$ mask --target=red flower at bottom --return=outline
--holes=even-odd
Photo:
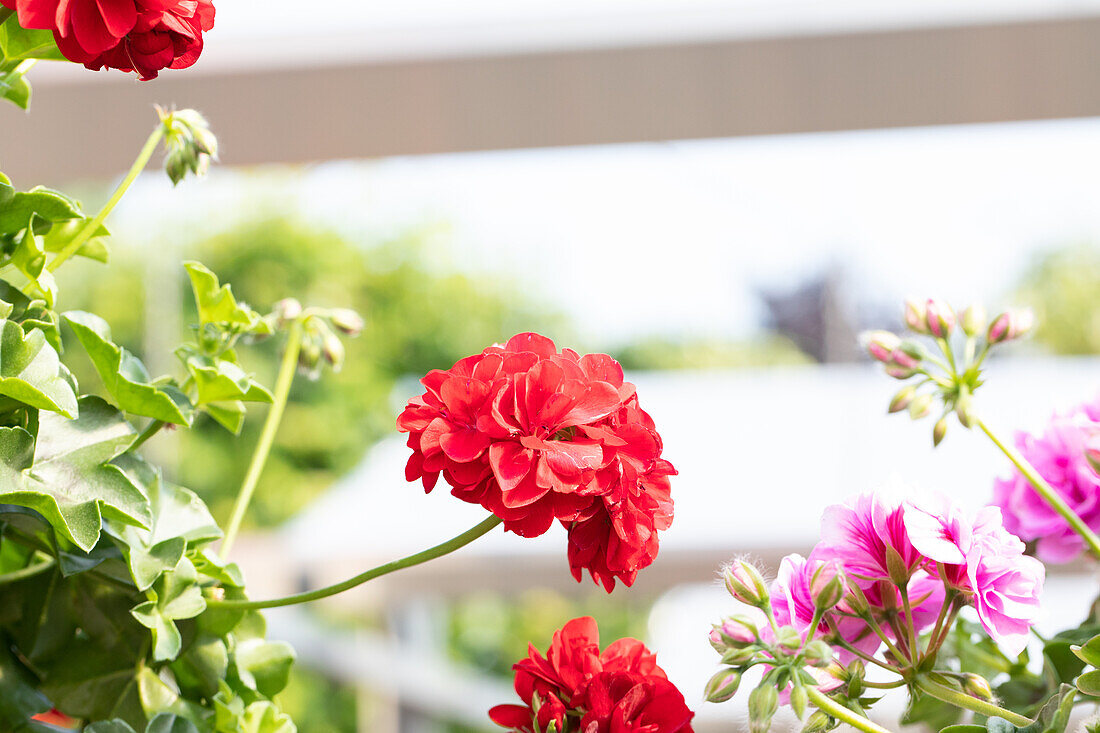
[[[529,656],[516,664],[515,689],[525,705],[499,705],[489,711],[490,718],[497,724],[522,733],[546,733],[551,727],[559,733],[692,733],[691,722],[694,715],[687,707],[683,696],[656,663],[656,657],[638,640],[626,637],[613,643],[600,653],[597,623],[590,617],[582,617],[569,622],[555,634],[545,657],[533,647],[529,647]]]

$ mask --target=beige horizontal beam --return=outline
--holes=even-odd
[[[224,163],[239,165],[459,151],[611,143],[1100,115],[1100,17],[1083,19],[531,54],[231,73],[173,72],[150,84],[127,80],[40,84],[29,117],[7,107],[0,109],[0,167],[20,183],[61,183],[71,178],[121,174],[153,123],[152,103],[197,107],[209,116],[222,142]]]

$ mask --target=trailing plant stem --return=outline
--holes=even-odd
[[[48,557],[43,561],[27,567],[1,575],[0,576],[0,586],[16,582],[33,577],[51,569],[56,566],[57,562],[53,557]]]
[[[1073,510],[1056,491],[1016,449],[1002,442],[979,417],[975,423],[1009,459],[1029,482],[1035,490],[1085,541],[1094,556],[1100,558],[1100,538]]]
[[[988,717],[996,716],[1004,719],[1018,727],[1025,727],[1035,722],[1028,718],[989,702],[977,698],[962,692],[940,684],[926,678],[917,676],[914,680],[913,684],[922,691],[942,701],[963,709],[969,710]]]
[[[92,237],[138,176],[146,166],[164,135],[164,123],[158,123],[148,138],[127,174],[116,188],[111,197],[94,218],[87,222],[66,247],[59,252],[45,268],[51,272],[56,271],[65,261],[78,252],[85,242]]]
[[[315,590],[275,599],[256,601],[207,599],[207,607],[242,610],[262,609],[294,605],[322,599],[343,592],[381,576],[417,565],[446,555],[468,544],[492,530],[503,521],[494,514],[467,531],[441,544],[407,557],[374,568],[339,583]]]
[[[249,467],[235,502],[230,520],[219,553],[222,559],[227,558],[234,542],[274,441],[288,398],[300,352],[303,328],[300,320],[296,320],[290,326],[287,341],[274,390],[272,404],[266,418],[259,441],[253,454]]]
[[[809,699],[815,706],[832,717],[867,733],[891,733],[888,729],[881,727],[867,718],[851,710],[830,698],[815,687],[807,685],[805,688]]]

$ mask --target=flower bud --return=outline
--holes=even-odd
[[[729,668],[720,670],[711,677],[704,688],[704,697],[708,702],[717,703],[725,702],[733,697],[737,691],[741,680],[741,674],[737,671]]]
[[[888,410],[891,414],[899,412],[907,408],[910,403],[917,393],[917,385],[907,385],[898,391],[891,400]]]
[[[797,629],[792,626],[787,625],[779,628],[776,637],[776,643],[782,648],[788,651],[795,651],[801,648],[803,642],[802,638]]]
[[[908,411],[911,418],[915,420],[923,418],[929,414],[933,401],[933,396],[930,394],[923,394],[914,398],[908,406]]]
[[[340,371],[345,358],[345,349],[339,337],[329,331],[323,335],[321,345],[323,354],[326,361],[330,363],[334,371]]]
[[[833,649],[824,641],[819,639],[815,639],[805,646],[804,655],[807,662],[813,666],[818,667],[827,667],[833,661]]]
[[[892,332],[881,330],[863,332],[860,337],[862,345],[871,357],[878,361],[885,363],[890,361],[892,353],[900,343],[900,338]]]
[[[911,299],[907,299],[904,308],[904,319],[907,325],[912,331],[923,334],[928,333],[925,306],[919,302]]]
[[[364,324],[364,320],[356,311],[345,308],[337,308],[329,311],[329,317],[332,325],[340,331],[350,336],[357,336],[363,330]]]
[[[804,686],[800,684],[796,684],[790,692],[789,703],[793,711],[800,720],[804,719],[808,702],[808,695]]]
[[[835,607],[844,596],[844,585],[843,571],[839,562],[835,560],[830,560],[822,563],[813,573],[810,582],[810,593],[816,609],[826,611]]]
[[[955,404],[954,410],[959,421],[963,426],[969,429],[974,423],[972,395],[968,389],[963,388]]]
[[[885,373],[891,377],[900,380],[904,380],[908,379],[917,373],[917,370],[913,368],[904,367],[893,365],[888,365],[885,369]]]
[[[960,324],[963,331],[968,337],[975,337],[984,331],[987,326],[987,315],[985,309],[980,305],[971,305],[964,310],[960,316]]]
[[[816,710],[810,714],[802,728],[800,733],[824,733],[832,728],[833,724],[829,715],[820,710]]]
[[[943,441],[948,427],[946,415],[939,419],[935,424],[933,430],[933,444],[936,448]]]
[[[288,323],[297,319],[301,314],[303,309],[299,301],[294,298],[284,298],[276,303],[271,310],[280,324]]]
[[[727,646],[751,644],[757,641],[759,637],[758,629],[751,619],[745,616],[734,616],[723,620],[720,625],[716,625],[714,629],[720,636],[723,641]]]
[[[855,582],[847,584],[847,594],[842,602],[843,609],[858,617],[864,617],[870,613],[870,605],[863,591]]]
[[[769,592],[761,574],[752,564],[744,560],[736,560],[725,568],[723,575],[727,590],[735,599],[745,604],[761,608],[767,606],[770,602]]]
[[[938,338],[946,338],[950,336],[956,324],[956,317],[948,304],[942,301],[930,298],[925,304],[926,322],[929,333]]]
[[[758,650],[751,646],[740,648],[732,648],[727,650],[722,656],[720,662],[725,665],[736,666],[747,664],[752,661],[757,656]]]
[[[772,719],[778,708],[778,694],[776,688],[769,684],[763,683],[750,693],[748,701],[749,725],[750,733],[767,733]]]
[[[168,152],[165,163],[166,172],[175,185],[190,171],[198,176],[205,175],[211,160],[217,156],[217,142],[204,117],[195,110],[189,109],[170,112],[158,107],[158,113],[164,129],[165,146]]]
[[[1027,334],[1034,327],[1034,313],[1029,309],[1013,309],[998,315],[990,325],[987,334],[987,340],[990,345],[1017,339]]]
[[[1094,472],[1100,474],[1100,432],[1094,432],[1086,438],[1084,452],[1087,461]]]
[[[888,363],[889,365],[899,367],[907,370],[916,371],[920,364],[920,358],[915,356],[910,352],[899,347],[891,352]]]
[[[845,670],[844,678],[847,684],[847,695],[851,698],[857,698],[861,696],[863,691],[863,682],[865,678],[866,672],[865,666],[861,660],[855,659],[850,663]]]
[[[963,675],[962,682],[963,691],[970,696],[987,701],[992,700],[994,696],[989,682],[983,677],[979,675],[971,673],[967,673]]]

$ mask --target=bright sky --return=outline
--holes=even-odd
[[[849,270],[853,295],[889,302],[911,294],[934,294],[959,300],[1002,298],[1038,248],[1086,240],[1100,242],[1100,120],[1080,120],[487,153],[472,153],[322,164],[304,169],[265,168],[242,172],[220,170],[205,181],[187,183],[172,191],[162,175],[146,175],[116,213],[115,227],[121,234],[147,224],[169,237],[189,237],[218,221],[220,226],[257,208],[258,202],[334,224],[366,243],[436,223],[433,264],[502,275],[575,317],[584,335],[608,344],[650,332],[742,335],[756,328],[759,314],[755,290],[790,287],[835,262]],[[203,222],[194,222],[194,211],[204,211]]]

